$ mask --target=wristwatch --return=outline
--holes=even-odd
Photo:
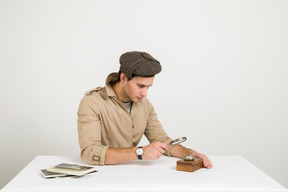
[[[142,160],[142,156],[144,152],[143,148],[142,147],[138,147],[136,151],[136,155],[137,154],[139,160]]]

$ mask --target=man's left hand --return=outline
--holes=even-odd
[[[206,155],[199,153],[195,152],[197,153],[190,154],[195,158],[199,158],[203,160],[203,163],[204,167],[209,169],[213,167],[213,165],[210,161]]]

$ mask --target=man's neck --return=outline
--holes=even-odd
[[[129,98],[122,96],[124,95],[123,90],[123,89],[120,83],[119,82],[117,83],[112,87],[117,97],[117,99],[123,103],[127,103],[131,101]]]

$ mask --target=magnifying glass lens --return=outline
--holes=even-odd
[[[179,144],[187,140],[187,138],[185,137],[180,137],[182,138],[178,138],[172,141],[171,142],[169,145],[174,145]]]

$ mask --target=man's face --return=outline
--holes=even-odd
[[[126,79],[125,84],[123,90],[124,95],[122,96],[127,97],[125,98],[130,100],[128,101],[136,102],[140,101],[142,98],[147,96],[147,92],[150,86],[152,86],[154,79],[154,77],[141,77],[137,76],[135,77],[129,81],[128,80],[126,76]]]

